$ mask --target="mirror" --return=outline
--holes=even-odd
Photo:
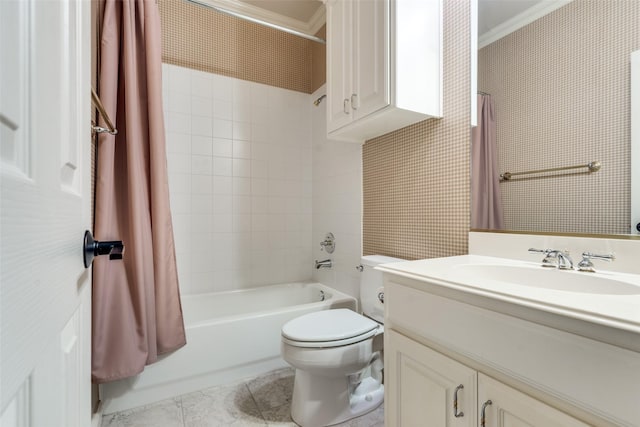
[[[640,169],[640,164],[631,165],[632,150],[631,123],[640,121],[638,108],[631,117],[631,83],[630,58],[632,52],[640,49],[640,2],[633,0],[607,1],[597,0],[551,1],[521,0],[479,0],[478,90],[489,94],[493,100],[499,173],[512,172],[513,177],[498,184],[504,219],[504,230],[527,232],[630,235],[640,219],[631,217],[632,169]],[[581,165],[580,168],[522,175],[517,173]],[[601,163],[601,170],[590,172],[586,165],[596,161]],[[640,184],[635,182],[634,192]],[[636,172],[634,180],[640,179]]]

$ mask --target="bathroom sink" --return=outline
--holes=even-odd
[[[546,268],[538,266],[521,265],[461,264],[453,267],[450,271],[450,279],[456,281],[463,281],[469,283],[481,283],[486,281],[497,282],[504,282],[505,284],[567,292],[592,294],[613,295],[640,295],[640,286],[609,277],[604,273],[593,273],[573,271],[564,271],[553,268]]]

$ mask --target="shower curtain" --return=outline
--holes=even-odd
[[[471,184],[472,201],[471,212],[471,228],[482,229],[504,229],[503,211],[499,183],[499,174],[497,164],[496,126],[494,111],[494,102],[490,95],[479,95],[477,99],[478,105],[478,125],[472,129]]]
[[[92,380],[97,384],[136,375],[160,355],[182,347],[186,342],[179,292],[169,200],[161,90],[161,40],[159,11],[155,0],[105,0],[104,5],[100,60],[99,94],[110,117],[115,119],[118,135],[100,134],[98,142],[94,234],[98,240],[123,240],[125,247],[123,260],[110,260],[106,257],[95,258],[93,273]]]

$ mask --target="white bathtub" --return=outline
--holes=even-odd
[[[349,308],[355,310],[357,302],[354,298],[319,283],[294,283],[290,284],[274,285],[244,290],[182,296],[182,304],[186,331],[187,345],[146,368],[139,376],[101,385],[101,398],[104,403],[104,413],[110,413],[146,404],[173,396],[222,384],[261,374],[271,370],[287,366],[280,356],[281,327],[289,320],[309,312],[335,308]]]

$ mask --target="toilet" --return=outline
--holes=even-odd
[[[405,260],[383,256],[374,255],[362,257],[361,262],[363,268],[360,283],[360,293],[363,315],[347,309],[332,309],[310,313],[291,320],[283,326],[281,352],[283,359],[296,369],[291,410],[292,420],[303,427],[322,427],[337,424],[362,415],[375,409],[383,402],[384,388],[382,381],[382,339],[384,314],[382,273],[373,269],[377,265]]]

